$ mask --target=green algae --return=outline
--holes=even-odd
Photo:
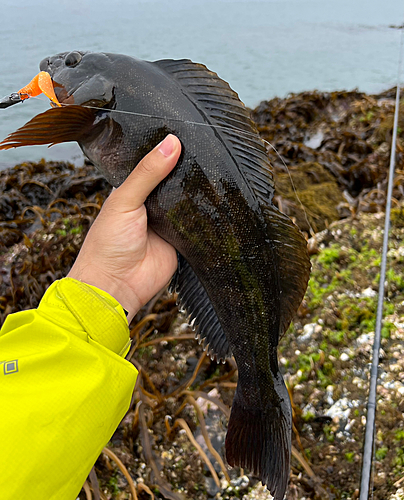
[[[293,215],[298,226],[306,231],[310,230],[306,217],[314,230],[319,231],[326,227],[334,221],[339,220],[340,216],[337,208],[339,204],[345,202],[335,179],[324,167],[317,163],[307,163],[303,163],[295,167],[291,167],[290,172],[277,173],[276,178],[276,199],[281,199],[280,206],[281,208],[286,202],[286,206],[293,207]],[[301,210],[301,205],[304,207],[305,213]],[[291,183],[290,176],[292,176],[293,184]]]
[[[311,256],[312,272],[300,317],[289,330],[289,337],[285,336],[281,350],[294,391],[293,397],[300,405],[301,421],[294,424],[301,428],[300,438],[305,449],[309,448],[313,470],[321,474],[324,455],[328,454],[329,460],[336,458],[325,482],[331,486],[336,499],[351,498],[359,484],[359,464],[362,451],[363,423],[367,399],[367,372],[371,354],[376,315],[384,218],[382,214],[370,215],[337,222],[317,236],[317,253]],[[396,391],[402,380],[401,372],[394,378],[401,360],[399,354],[395,354],[397,360],[390,360],[389,345],[404,346],[404,337],[397,333],[397,322],[404,323],[404,306],[403,211],[401,206],[397,206],[392,219],[386,280],[388,284],[384,306],[384,319],[382,329],[383,360],[381,360],[381,371],[389,377],[379,384],[380,398],[377,416],[377,427],[383,431],[378,434],[376,457],[377,469],[383,478],[374,491],[374,498],[385,499],[394,491],[393,485],[404,473],[404,433],[400,423],[404,405],[401,394]],[[328,423],[322,416],[331,403],[329,397],[334,402],[341,400],[357,401],[358,406],[350,409],[348,418],[350,425],[348,442],[341,431],[341,417]],[[311,322],[312,328],[303,330],[303,325]],[[303,342],[298,337],[312,332]],[[312,430],[313,438],[305,432],[306,427]],[[396,366],[391,373],[389,366]],[[302,411],[309,402],[308,410]]]

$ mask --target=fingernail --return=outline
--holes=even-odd
[[[174,147],[174,143],[173,138],[171,134],[170,134],[158,145],[158,149],[165,157],[169,157],[173,151]]]

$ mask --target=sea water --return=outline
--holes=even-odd
[[[211,0],[45,0],[39,2],[32,0],[2,0],[0,35],[0,97],[6,96],[27,84],[37,73],[40,60],[55,53],[73,50],[86,50],[122,53],[149,60],[168,58],[188,58],[206,65],[229,83],[248,107],[254,107],[261,101],[277,96],[283,97],[292,92],[317,89],[322,91],[358,89],[367,92],[378,92],[395,85],[397,77],[401,25],[404,19],[404,5],[402,0]],[[82,162],[82,156],[76,143],[53,146],[35,146],[0,152],[0,168],[43,158]],[[49,100],[43,96],[0,111],[0,140],[49,106]]]

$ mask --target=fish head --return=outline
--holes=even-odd
[[[109,54],[77,51],[71,51],[62,53],[43,59],[40,64],[40,70],[49,73],[53,83],[55,94],[59,102],[66,105],[71,104],[90,106],[99,108],[106,107],[111,107],[114,99],[114,80],[108,76],[112,74],[112,67],[114,63]]]
[[[130,76],[134,73],[131,69],[136,59],[128,56],[116,54],[87,52],[83,51],[71,51],[57,54],[42,60],[40,64],[41,74],[49,75],[55,96],[52,109],[38,115],[0,143],[0,150],[29,145],[49,144],[76,141],[86,155],[112,185],[116,187],[123,182],[143,156],[163,139],[164,135],[154,136],[145,149],[140,147],[133,138],[133,130],[137,122],[123,113],[113,113],[121,102],[121,110],[133,96]],[[36,85],[32,95],[38,95],[42,90]],[[31,92],[32,85],[28,85],[27,92]]]

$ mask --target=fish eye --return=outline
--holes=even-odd
[[[79,52],[73,51],[68,54],[65,59],[65,65],[68,67],[73,67],[77,65],[81,61],[82,57],[82,56]]]

